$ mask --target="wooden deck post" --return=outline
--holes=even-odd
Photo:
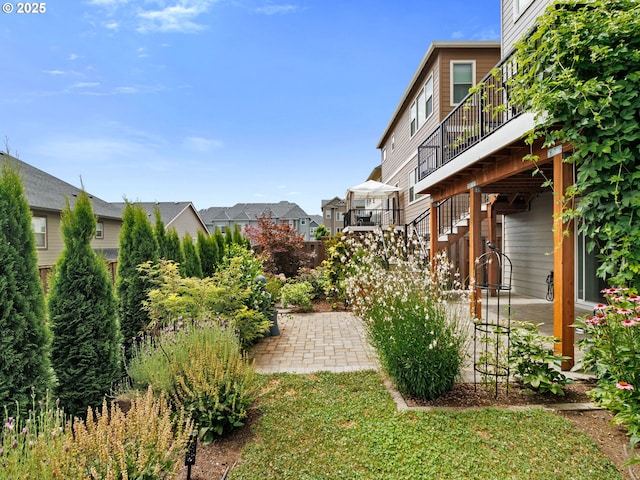
[[[435,257],[438,251],[438,210],[436,202],[432,200],[430,205],[429,224],[429,232],[430,252],[431,264],[435,266]]]
[[[574,221],[563,222],[562,214],[564,209],[565,192],[573,182],[573,170],[572,165],[564,162],[562,153],[553,156],[554,206],[553,210],[554,220],[554,336],[561,339],[561,343],[555,344],[554,351],[563,355],[571,357],[570,361],[562,362],[562,370],[569,370],[574,364],[574,330],[571,326],[575,320],[575,307],[574,262],[575,254]]]
[[[488,225],[487,230],[487,239],[493,244],[497,246],[497,222],[495,209],[493,207],[493,202],[489,201],[487,204],[487,219]],[[498,268],[499,266],[497,262],[492,262],[488,267],[488,285],[498,285],[499,280]],[[497,290],[493,287],[490,291],[491,296],[493,297],[497,296]]]
[[[482,254],[481,229],[481,194],[479,188],[472,187],[469,191],[470,196],[469,211],[470,209],[469,230],[469,272],[471,285],[474,287],[471,293],[470,304],[470,313],[473,318],[481,318],[481,304],[480,306],[481,297],[479,289],[475,288],[476,270],[476,259]]]

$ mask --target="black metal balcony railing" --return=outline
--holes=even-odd
[[[496,130],[522,113],[522,109],[511,102],[509,92],[509,82],[518,71],[513,52],[500,62],[490,73],[486,75],[473,92],[467,95],[460,103],[429,135],[418,148],[418,176],[420,181],[435,171],[440,168]]]
[[[365,226],[381,226],[400,225],[402,210],[397,208],[375,209],[361,208],[363,209],[353,209],[346,212],[344,219],[344,227]]]

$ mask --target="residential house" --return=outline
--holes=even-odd
[[[63,239],[60,231],[61,219],[61,213],[68,201],[72,208],[81,189],[73,186],[6,153],[0,152],[0,162],[10,161],[16,166],[23,180],[25,193],[32,215],[32,223],[35,234],[38,261],[41,271],[45,271],[55,264],[64,247]],[[97,218],[97,228],[91,243],[93,249],[104,254],[107,259],[113,261],[117,260],[119,238],[122,222],[120,208],[89,194],[94,212]]]
[[[286,222],[301,235],[305,241],[313,240],[310,230],[311,217],[297,204],[286,201],[276,203],[238,203],[231,207],[210,207],[199,212],[209,232],[213,233],[217,227],[224,233],[228,229],[233,229],[237,225],[242,233],[246,227],[258,225],[258,218],[270,215],[274,222]]]
[[[466,253],[471,278],[476,278],[474,262],[485,250],[485,240],[494,241],[498,234],[496,217],[502,215],[502,251],[513,262],[512,279],[508,286],[513,293],[543,299],[547,291],[546,279],[551,271],[554,276],[554,335],[563,341],[555,347],[557,352],[574,357],[574,331],[571,325],[574,321],[576,305],[588,306],[599,300],[600,283],[595,274],[597,260],[585,250],[585,239],[575,234],[573,224],[562,224],[562,205],[560,197],[544,186],[542,175],[532,175],[534,168],[540,169],[546,178],[553,179],[554,188],[562,192],[573,180],[571,166],[563,162],[563,156],[571,149],[570,145],[543,146],[539,141],[530,146],[523,141],[523,135],[534,126],[533,113],[523,111],[509,101],[507,81],[517,72],[512,53],[514,42],[530,31],[551,0],[501,0],[502,22],[501,59],[483,80],[479,90],[458,102],[454,110],[437,125],[431,125],[412,142],[406,155],[416,172],[414,195],[430,195],[430,225],[439,225],[445,220],[437,206],[458,196],[468,197],[469,247]],[[488,283],[501,283],[500,271],[491,270]],[[429,238],[432,252],[440,249],[437,234]],[[539,157],[537,164],[524,160],[524,156],[532,153]],[[381,145],[389,156],[390,142],[383,138]],[[471,312],[479,316],[478,303],[473,303]],[[565,362],[562,368],[569,368],[573,362]]]
[[[320,225],[324,225],[323,215],[311,215],[310,218],[310,238],[311,240],[315,239],[315,236],[316,230]]]
[[[323,221],[323,225],[327,228],[329,232],[332,236],[344,229],[344,217],[346,210],[346,201],[343,199],[336,196],[330,200],[321,200],[321,208]]]
[[[388,202],[398,204],[385,206],[394,210],[391,217],[396,225],[406,225],[427,239],[429,235],[429,208],[432,199],[428,194],[419,192],[416,188],[418,181],[418,149],[424,141],[467,95],[470,89],[492,69],[500,59],[500,41],[447,41],[432,43],[417,68],[380,138],[377,147],[381,152],[380,182],[399,189],[398,196],[390,196]],[[437,236],[441,239],[439,249],[445,248],[464,279],[468,276],[467,264],[462,261],[467,244],[466,230],[462,225],[442,224]],[[463,197],[458,197],[440,206],[443,216],[452,220],[462,217],[468,210],[468,200]],[[448,135],[460,135],[453,129]]]
[[[198,232],[209,233],[207,227],[192,202],[136,202],[146,211],[151,223],[155,224],[155,215],[156,207],[160,212],[160,216],[165,226],[165,230],[175,228],[180,238],[184,237],[186,233],[190,234],[193,239],[197,238]],[[125,203],[120,202],[113,204],[124,210]]]

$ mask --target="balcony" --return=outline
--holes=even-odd
[[[349,228],[350,231],[361,230],[370,230],[374,227],[387,227],[400,225],[402,210],[397,208],[355,208],[347,211],[344,218],[344,225],[345,229]]]
[[[522,109],[510,102],[509,89],[509,83],[518,71],[513,52],[500,62],[478,85],[429,135],[418,148],[418,179],[419,183],[479,143],[497,130],[518,117],[523,113]]]

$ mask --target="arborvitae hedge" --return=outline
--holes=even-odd
[[[189,277],[202,278],[203,274],[201,264],[201,262],[192,237],[189,233],[185,233],[182,242],[183,250],[185,258],[184,267],[184,276]]]
[[[149,323],[148,313],[142,307],[142,302],[147,298],[147,294],[151,286],[148,279],[143,278],[137,268],[141,264],[148,261],[156,262],[158,258],[157,246],[152,227],[145,211],[141,206],[127,201],[123,214],[123,224],[120,236],[117,281],[118,310],[126,359],[131,358],[133,342]]]
[[[197,248],[201,264],[203,277],[211,277],[215,272],[217,261],[217,244],[212,236],[200,231],[197,233]]]
[[[17,401],[22,408],[30,401],[31,387],[35,388],[37,394],[44,394],[45,390],[51,386],[52,376],[49,359],[50,347],[50,334],[45,320],[46,315],[43,288],[39,276],[35,239],[31,222],[31,214],[24,193],[23,184],[16,166],[4,160],[0,173],[0,352],[0,412],[4,406],[12,409]]]
[[[57,262],[48,301],[49,316],[53,327],[52,362],[58,380],[57,395],[66,411],[73,415],[84,415],[88,406],[99,407],[103,401],[104,395],[108,394],[113,384],[121,379],[120,333],[116,313],[116,302],[110,277],[103,258],[97,256],[91,246],[91,241],[95,233],[96,221],[88,195],[83,190],[78,196],[73,210],[68,203],[62,214],[61,229],[65,247]]]

